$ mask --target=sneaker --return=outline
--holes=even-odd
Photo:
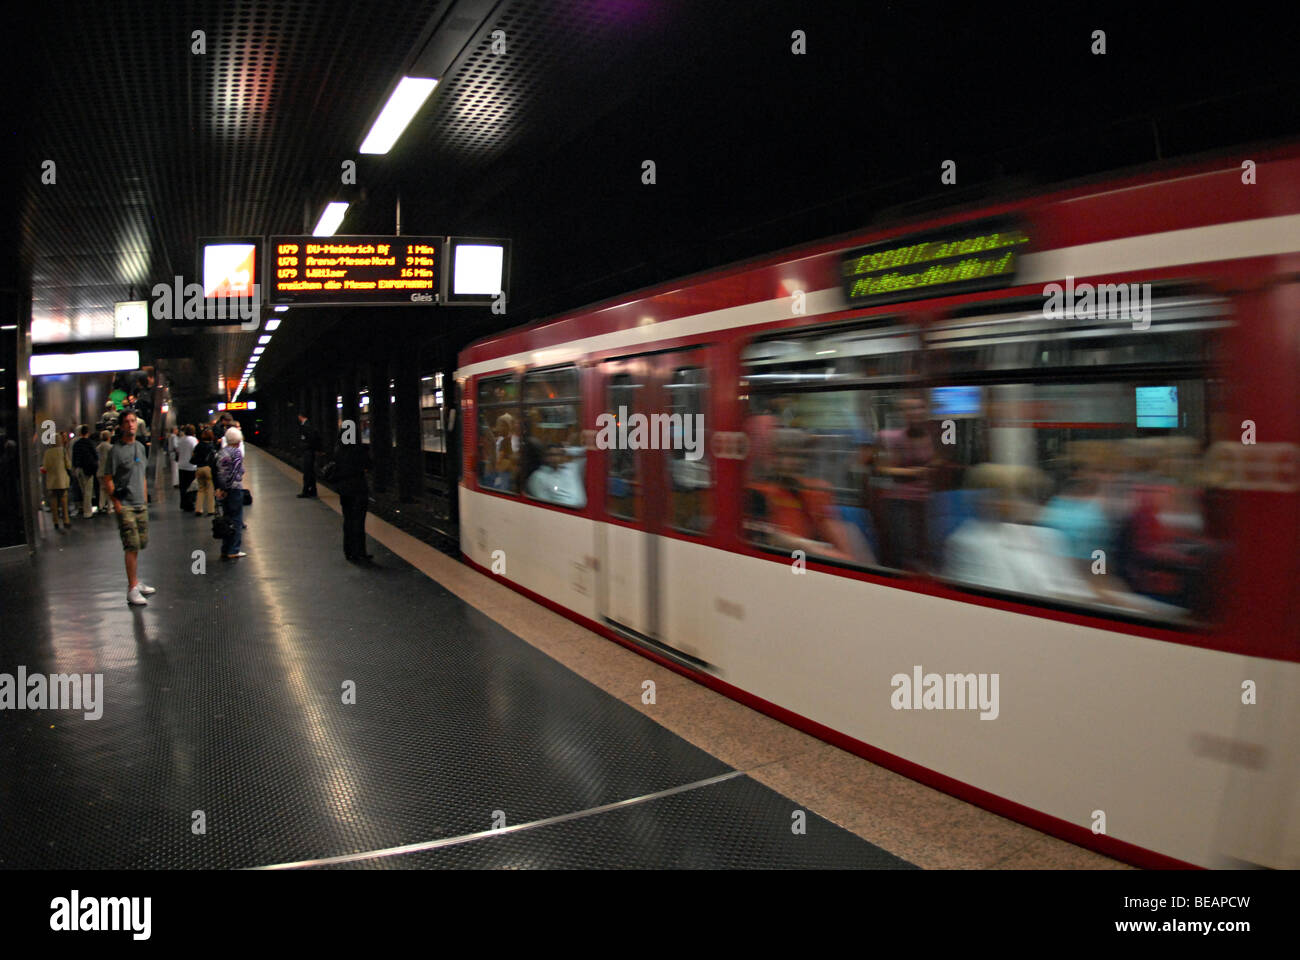
[[[138,584],[137,586],[129,591],[128,596],[128,603],[131,605],[146,605],[148,601],[143,596]]]
[[[223,555],[222,559],[232,560],[246,557],[248,554],[245,552],[241,551],[235,554],[227,556]]]
[[[141,582],[136,585],[142,595],[148,596],[157,592],[155,588]]]

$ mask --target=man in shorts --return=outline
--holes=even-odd
[[[137,576],[139,551],[148,545],[148,518],[146,477],[147,465],[147,450],[136,438],[137,418],[133,412],[126,412],[121,419],[119,440],[109,452],[104,473],[104,486],[118,521],[119,531],[125,553],[125,563],[128,580],[128,604],[143,605],[147,603],[146,596],[155,593],[155,588],[141,583]]]

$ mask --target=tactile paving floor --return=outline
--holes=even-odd
[[[254,505],[246,511],[245,561],[222,563],[208,522],[178,511],[175,496],[151,508],[151,541],[141,560],[141,578],[159,589],[144,609],[127,607],[120,544],[112,517],[75,522],[70,533],[45,533],[47,546],[35,563],[0,565],[0,671],[103,673],[103,718],[86,721],[80,712],[0,710],[0,866],[11,868],[236,868],[325,858],[483,832],[499,809],[511,825],[543,820],[706,780],[732,769],[561,666],[372,541],[377,567],[357,568],[342,557],[341,517],[319,502],[295,500],[296,487],[251,453]],[[743,776],[616,810],[415,854],[359,861],[358,867],[904,867],[908,864],[810,813],[804,836],[790,831],[793,802]],[[347,681],[356,685],[355,705],[342,702]],[[196,573],[195,550],[206,552],[206,573]],[[194,831],[199,810],[207,831]]]

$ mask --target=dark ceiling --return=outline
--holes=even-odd
[[[393,233],[399,196],[404,233],[509,236],[516,241],[509,323],[479,310],[455,312],[454,331],[461,339],[718,264],[863,225],[889,209],[936,195],[940,162],[958,160],[959,184],[947,201],[1012,184],[1041,183],[1237,143],[1300,134],[1300,17],[1271,22],[1265,11],[1210,28],[1183,10],[1047,11],[1041,7],[919,5],[761,0],[120,0],[35,5],[13,22],[5,132],[17,170],[18,245],[31,282],[34,323],[86,325],[111,316],[112,304],[179,274],[193,280],[197,237],[308,232],[327,199],[353,201],[340,233]],[[148,348],[173,360],[180,393],[211,394],[218,376],[239,376],[256,335],[221,331],[170,337],[164,324]],[[362,158],[355,150],[394,82],[441,58],[441,85],[388,156]],[[291,311],[259,370],[265,378],[295,360],[318,330],[349,319],[340,311]],[[1092,30],[1107,30],[1107,55],[1090,53]],[[344,160],[359,164],[356,186],[339,183]],[[806,32],[807,54],[791,53],[791,32]],[[57,163],[57,183],[40,183],[44,160]],[[640,182],[646,159],[658,165],[655,186]],[[493,30],[505,30],[506,53],[491,50]],[[206,53],[191,51],[196,29],[206,33]],[[414,307],[410,323],[430,322]]]

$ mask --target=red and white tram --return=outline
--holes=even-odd
[[[1288,146],[1154,169],[841,237],[655,287],[479,341],[463,350],[456,375],[465,429],[460,506],[462,555],[486,574],[504,556],[505,583],[596,631],[727,695],[855,753],[1001,814],[1128,861],[1149,866],[1300,865],[1300,148]]]

